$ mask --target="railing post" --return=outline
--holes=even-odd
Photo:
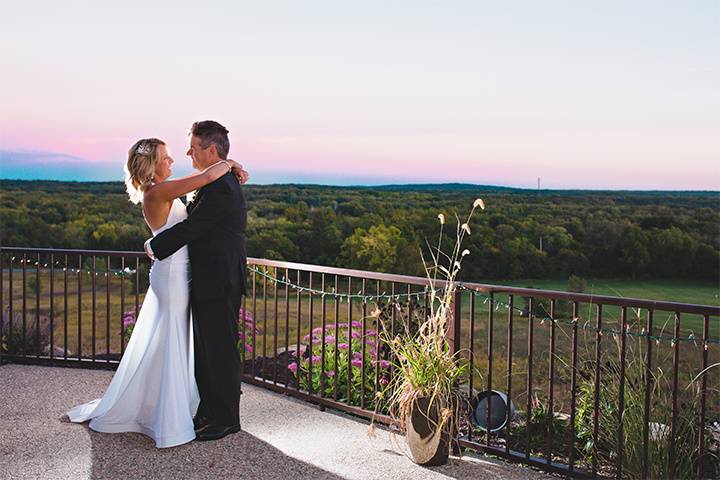
[[[461,306],[462,304],[461,289],[456,287],[453,294],[451,309],[452,313],[452,321],[449,322],[447,334],[447,340],[452,349],[452,353],[455,354],[460,351],[461,331]],[[458,440],[460,432],[458,423],[456,420],[452,434],[453,438],[456,440],[452,442],[452,455],[462,455],[462,450]]]
[[[452,332],[452,344],[453,354],[460,352],[460,341],[462,337],[461,323],[462,317],[462,290],[456,287],[453,293],[453,311]],[[462,455],[462,450],[459,442],[454,442],[452,450],[453,455]],[[455,439],[460,435],[456,421],[455,430]]]
[[[460,351],[461,331],[461,304],[462,300],[460,288],[456,288],[453,293],[452,308],[452,321],[449,323],[447,335],[447,339],[452,349],[452,353],[454,354]]]

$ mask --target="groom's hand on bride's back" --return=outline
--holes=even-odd
[[[226,160],[230,164],[232,172],[236,178],[240,182],[238,183],[244,184],[248,181],[249,177],[249,173],[243,169],[242,165],[238,163],[231,159]]]

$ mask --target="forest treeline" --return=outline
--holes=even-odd
[[[299,262],[416,275],[424,274],[419,249],[428,240],[434,244],[439,230],[438,213],[448,218],[446,248],[454,242],[455,215],[466,216],[475,198],[482,197],[488,209],[475,215],[470,226],[473,234],[464,243],[471,253],[464,261],[462,279],[479,281],[520,278],[564,278],[570,275],[623,278],[718,280],[720,276],[720,192],[538,191],[465,185],[362,187],[339,187],[300,185],[247,185],[245,190],[249,204],[247,242],[249,256]],[[2,245],[89,249],[140,250],[149,233],[139,207],[129,202],[122,182],[64,182],[0,180],[0,224]]]

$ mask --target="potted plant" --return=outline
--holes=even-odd
[[[420,252],[428,281],[429,309],[416,317],[414,326],[410,318],[402,317],[402,330],[393,336],[388,328],[381,328],[380,335],[387,345],[394,370],[394,375],[385,389],[379,393],[375,413],[385,404],[393,421],[404,432],[412,460],[418,464],[430,466],[445,464],[448,459],[451,440],[456,429],[460,406],[459,387],[467,378],[470,367],[461,352],[453,352],[447,338],[449,324],[453,315],[453,301],[457,287],[456,278],[461,268],[463,258],[470,253],[467,249],[461,250],[464,238],[471,233],[469,223],[476,209],[485,209],[482,199],[476,199],[465,223],[458,221],[455,244],[450,255],[442,251],[444,215],[439,213],[440,229],[437,247],[429,246],[430,260]],[[381,324],[385,323],[378,309],[373,313],[378,316]]]

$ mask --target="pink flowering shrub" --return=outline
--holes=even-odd
[[[124,342],[128,342],[133,332],[136,321],[135,310],[130,310],[122,313],[122,324],[124,328],[123,333]]]
[[[241,361],[244,361],[247,355],[253,353],[253,349],[254,339],[262,332],[256,324],[252,313],[241,308],[239,312],[238,324],[238,333],[237,348],[240,355]]]
[[[350,384],[350,403],[360,406],[363,382],[363,371],[365,375],[364,383],[365,401],[366,408],[373,408],[375,403],[376,381],[376,367],[379,371],[380,389],[388,383],[390,362],[378,356],[377,331],[370,328],[363,333],[361,322],[354,321],[350,324],[346,323],[329,324],[324,328],[318,327],[302,339],[308,344],[305,351],[309,354],[298,363],[291,363],[288,367],[297,377],[301,389],[306,390],[312,389],[313,393],[344,401],[348,401],[348,380]]]

